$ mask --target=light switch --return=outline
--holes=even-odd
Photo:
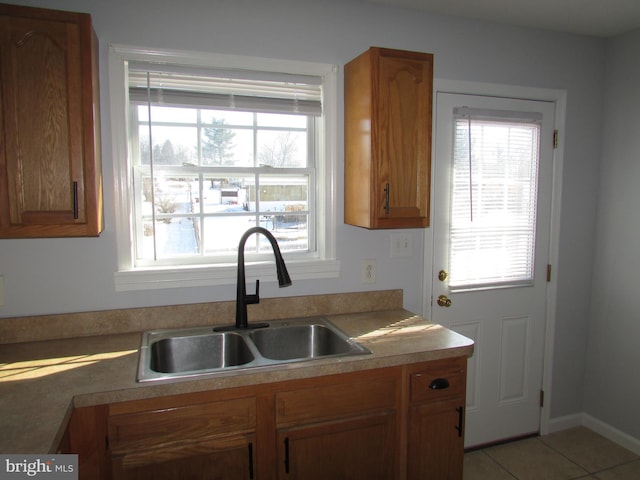
[[[392,258],[397,257],[412,257],[412,235],[407,232],[405,233],[397,233],[391,234],[391,251],[390,255]]]

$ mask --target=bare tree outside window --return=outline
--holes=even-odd
[[[297,148],[294,135],[290,132],[286,132],[279,135],[274,141],[269,144],[263,144],[259,154],[259,164],[264,166],[277,167],[287,167],[293,165]]]
[[[190,159],[188,150],[186,147],[182,146],[175,147],[171,141],[172,140],[166,140],[162,145],[154,144],[153,151],[153,161],[155,165],[181,165],[189,162]],[[150,165],[150,155],[149,142],[146,140],[141,140],[140,145],[140,153],[141,163],[144,165]]]

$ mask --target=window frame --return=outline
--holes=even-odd
[[[317,128],[319,117],[308,114],[305,118],[305,127],[295,127],[300,131],[304,131],[307,138],[308,164],[304,166],[282,167],[271,167],[243,165],[239,166],[215,166],[200,164],[187,166],[142,163],[136,147],[131,150],[132,191],[139,191],[142,187],[142,178],[154,172],[154,178],[172,175],[197,178],[202,188],[202,178],[213,175],[252,178],[256,186],[276,178],[307,178],[307,205],[303,213],[312,227],[308,229],[307,243],[308,249],[289,250],[286,243],[280,243],[280,248],[287,261],[296,258],[313,258],[317,255],[316,190],[317,146],[319,139]],[[150,213],[142,213],[141,199],[139,194],[133,199],[132,218],[132,242],[135,253],[134,258],[135,268],[174,266],[178,263],[182,266],[195,265],[217,264],[236,261],[237,253],[219,253],[207,256],[203,245],[200,252],[191,254],[161,255],[151,259],[148,255],[156,250],[144,251],[142,224],[154,221]],[[218,213],[201,210],[188,213],[166,214],[165,218],[171,217],[191,219],[199,225],[202,236],[213,233],[205,228],[206,221],[230,216],[256,220],[256,226],[270,213],[262,207],[239,214]],[[129,112],[129,139],[132,144],[138,144],[140,127],[150,125],[146,120],[139,121],[136,108]],[[259,126],[257,114],[245,111],[254,118],[251,125],[229,126],[232,130],[240,128],[251,133],[255,137],[262,131],[287,128]],[[201,129],[205,128],[208,124],[202,121],[198,118],[195,124],[189,125]],[[166,125],[167,122],[151,122],[162,127],[185,126],[176,122],[172,125]],[[251,259],[257,255],[245,252],[245,258]],[[260,255],[267,258],[271,255],[270,251]],[[156,222],[163,215],[156,213]],[[257,207],[262,202],[253,200]],[[199,196],[203,193],[198,189]],[[289,126],[288,131],[294,130]],[[216,259],[208,263],[209,259]]]
[[[319,139],[316,172],[317,186],[315,212],[317,219],[316,252],[299,259],[294,254],[287,259],[287,265],[293,279],[335,278],[339,276],[340,264],[335,255],[336,233],[336,198],[335,183],[337,164],[337,66],[328,64],[172,50],[157,50],[118,45],[109,45],[109,85],[112,133],[115,207],[115,224],[118,266],[114,275],[115,291],[146,290],[164,288],[223,285],[234,284],[236,280],[236,263],[231,262],[177,266],[158,266],[138,267],[134,266],[133,231],[131,208],[131,170],[130,165],[127,109],[128,101],[126,74],[127,62],[134,61],[167,63],[196,67],[216,67],[258,70],[268,72],[314,75],[323,76],[323,115],[317,122],[317,134]],[[275,272],[269,258],[268,262],[261,261],[249,262],[247,266],[247,277],[259,277],[263,280],[276,281]]]

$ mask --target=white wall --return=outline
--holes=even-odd
[[[106,229],[99,239],[0,240],[0,274],[5,276],[5,306],[0,307],[0,317],[198,302],[234,299],[234,286],[115,293],[113,279],[116,263],[116,246],[114,242],[114,201],[106,66],[106,46],[111,43],[312,61],[342,65],[371,45],[435,53],[435,74],[438,78],[560,89],[568,91],[561,237],[559,275],[552,417],[582,411],[586,326],[592,267],[598,164],[600,156],[601,112],[603,86],[604,40],[594,38],[524,29],[382,7],[353,0],[188,0],[180,1],[158,0],[9,0],[13,3],[90,12],[101,44],[104,165]],[[284,291],[271,284],[264,284],[263,297],[369,290],[371,286],[360,284],[360,259],[377,258],[378,275],[375,289],[403,288],[406,308],[420,313],[422,304],[423,230],[414,230],[413,258],[405,259],[389,258],[389,232],[372,232],[339,224],[337,254],[343,268],[339,280],[300,281]],[[343,217],[343,176],[338,176],[338,219]],[[342,151],[342,122],[334,126],[338,132],[338,150]]]
[[[603,138],[603,154],[600,175],[600,187],[591,316],[585,384],[585,412],[603,422],[640,440],[640,416],[637,409],[640,404],[640,377],[636,368],[640,363],[640,187],[640,61],[640,30],[610,41],[607,50],[607,70],[605,102],[605,126]]]

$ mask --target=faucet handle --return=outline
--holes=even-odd
[[[255,294],[251,295],[246,295],[245,300],[245,304],[258,304],[260,300],[259,297],[259,279],[257,279],[256,282]]]

